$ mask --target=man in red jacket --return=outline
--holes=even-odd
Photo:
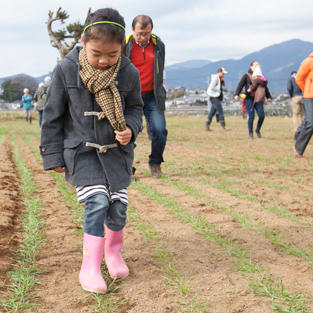
[[[165,47],[160,38],[152,33],[153,25],[152,19],[148,16],[144,15],[140,15],[135,17],[132,23],[132,34],[126,37],[126,55],[139,71],[141,83],[141,94],[144,105],[143,109],[147,124],[147,130],[151,139],[151,152],[148,162],[152,177],[157,178],[161,177],[161,163],[164,162],[163,155],[167,139],[167,133],[165,117],[164,113],[165,107],[166,92],[163,83],[163,76],[165,60]]]

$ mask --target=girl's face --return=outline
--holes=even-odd
[[[121,53],[122,49],[121,44],[117,42],[109,43],[104,43],[101,41],[89,40],[86,44],[84,41],[84,36],[82,35],[81,39],[82,45],[86,50],[87,58],[88,62],[94,67],[98,69],[104,70],[109,68],[115,64],[116,64]]]

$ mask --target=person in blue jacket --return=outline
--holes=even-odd
[[[31,106],[32,97],[33,96],[29,95],[29,91],[26,87],[23,92],[24,92],[24,95],[22,96],[23,108],[25,111],[26,124],[27,123],[29,122],[31,125],[32,121],[32,114],[31,116],[32,104]]]

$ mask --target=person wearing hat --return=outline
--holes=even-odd
[[[245,103],[247,109],[248,115],[248,121],[249,139],[253,139],[253,124],[256,110],[258,114],[258,121],[256,129],[256,133],[259,138],[261,137],[260,129],[264,121],[265,115],[264,110],[264,106],[263,101],[256,102],[254,90],[253,92],[246,94]],[[244,86],[246,91],[248,91],[254,81],[252,77],[255,70],[257,68],[261,69],[259,64],[257,61],[253,61],[250,65],[250,69],[248,71],[241,79],[237,87],[235,94],[235,100],[237,101],[239,100],[239,96]],[[269,103],[271,101],[272,97],[269,91],[267,86],[265,86],[265,97]],[[262,75],[262,70],[261,73]]]
[[[225,68],[222,67],[217,70],[217,74],[213,74],[211,77],[211,82],[207,92],[211,103],[211,107],[207,120],[205,124],[205,130],[210,131],[211,131],[210,126],[213,116],[218,113],[219,117],[219,121],[223,129],[227,131],[231,130],[230,128],[226,128],[225,120],[224,115],[224,111],[221,103],[223,100],[223,92],[222,87],[225,86],[224,77],[224,75],[228,73],[225,69]]]
[[[40,83],[38,88],[34,96],[34,100],[37,101],[36,110],[38,111],[39,115],[39,125],[41,128],[43,117],[43,110],[45,105],[46,99],[46,95],[47,89],[51,80],[51,78],[52,77],[48,76],[44,78],[44,83]]]
[[[31,101],[32,101],[32,97],[33,96],[29,95],[29,91],[26,87],[23,92],[24,92],[24,95],[22,96],[23,108],[25,112],[25,115],[26,123],[28,123],[28,121],[31,125],[32,121],[32,116],[31,112],[32,108]]]

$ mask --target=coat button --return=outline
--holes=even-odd
[[[41,150],[43,152],[47,151],[46,150],[46,148],[42,147]]]

